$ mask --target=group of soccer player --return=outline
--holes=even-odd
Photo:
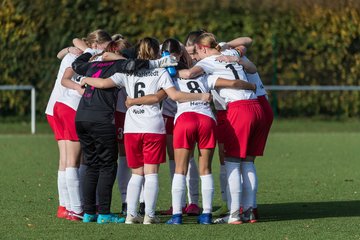
[[[245,55],[252,42],[249,37],[241,37],[225,43],[218,43],[213,34],[201,30],[189,33],[184,43],[172,38],[167,39],[161,44],[151,36],[142,39],[133,47],[119,33],[111,37],[105,30],[96,30],[83,39],[73,39],[74,46],[60,50],[58,57],[62,60],[55,84],[46,109],[47,118],[57,140],[59,151],[58,187],[59,201],[57,217],[76,221],[104,223],[149,224],[161,223],[159,217],[155,215],[156,205],[159,192],[159,166],[166,162],[166,150],[168,154],[171,184],[172,205],[169,210],[159,213],[172,215],[166,224],[183,224],[183,214],[198,215],[198,224],[226,223],[230,224],[253,223],[258,219],[256,196],[258,182],[254,163],[256,156],[262,156],[273,118],[267,95],[255,66]],[[212,212],[214,185],[212,170],[212,160],[216,144],[218,144],[220,164],[220,181],[223,204],[217,211]],[[122,203],[122,216],[110,212],[113,186],[117,177]],[[202,208],[199,207],[199,177],[201,184]],[[198,168],[194,159],[196,148],[198,152]],[[186,187],[188,191],[188,204],[186,204]]]

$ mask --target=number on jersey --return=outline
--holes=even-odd
[[[187,86],[190,91],[190,93],[202,93],[202,92],[198,83],[199,82],[193,81],[189,81],[188,83],[187,81]]]
[[[145,92],[142,90],[140,89],[144,89],[146,87],[145,83],[141,82],[139,82],[135,84],[134,89],[134,98],[137,98],[145,96]]]
[[[233,65],[234,64],[229,64],[224,67],[229,68],[230,68],[234,75],[235,79],[240,79],[240,78],[237,71],[236,70]]]

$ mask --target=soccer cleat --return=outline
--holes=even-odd
[[[198,206],[197,204],[190,204],[186,207],[185,212],[188,216],[196,216],[200,215],[201,210]]]
[[[212,214],[210,213],[205,213],[201,214],[198,218],[197,222],[200,224],[212,224]]]
[[[151,217],[151,216],[145,214],[144,221],[143,219],[143,224],[156,224],[160,223],[160,218],[159,218],[156,216]]]
[[[260,218],[258,212],[258,208],[253,208],[253,212],[256,220],[260,220],[258,219]]]
[[[164,210],[160,211],[160,215],[172,215],[173,210],[172,205],[168,210]]]
[[[125,221],[125,224],[136,224],[141,223],[143,222],[143,218],[139,216],[133,216],[130,214],[128,214]]]
[[[122,202],[122,207],[121,214],[125,216],[126,214],[127,216],[127,204],[125,201],[123,204]]]
[[[84,223],[95,222],[97,221],[97,215],[95,214],[89,214],[85,213],[83,217],[83,221]]]
[[[123,223],[125,222],[125,218],[117,216],[116,214],[99,214],[97,218],[97,222],[98,224],[115,223]]]
[[[255,216],[254,211],[252,207],[249,208],[241,214],[241,219],[243,222],[250,223],[256,223],[257,221],[256,217]]]
[[[253,212],[256,220],[259,220],[260,217],[258,213],[258,208],[253,208]],[[242,216],[243,212],[243,207],[240,207],[240,213]]]
[[[71,220],[72,215],[72,211],[68,211],[68,215],[66,217],[67,220]]]
[[[172,215],[171,219],[170,219],[165,223],[171,225],[176,225],[181,224],[183,223],[182,218],[182,214],[176,214]]]
[[[79,214],[72,212],[70,212],[72,213],[68,215],[70,216],[68,220],[73,221],[82,221],[83,219],[84,212],[79,213]]]
[[[173,210],[172,206],[167,210],[160,211],[160,215],[171,215],[173,214]],[[182,208],[182,213],[185,214],[186,212],[186,206]]]
[[[140,216],[144,216],[145,214],[145,203],[144,202],[140,202],[139,207],[138,213]]]
[[[58,218],[64,218],[66,219],[69,213],[64,206],[58,206],[57,215]]]
[[[216,217],[221,217],[227,215],[229,211],[226,204],[223,204],[220,208],[213,212],[212,213],[213,216]]]
[[[226,224],[224,223],[236,225],[238,224],[242,224],[243,223],[241,219],[240,213],[239,211],[235,211],[235,212],[222,218],[215,219],[213,223],[216,224]]]

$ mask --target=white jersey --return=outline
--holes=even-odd
[[[60,102],[70,107],[76,111],[77,109],[82,96],[76,90],[68,88],[65,88],[65,89],[62,96],[56,101],[59,102]],[[78,84],[80,84],[80,81],[82,76],[75,73],[72,77],[71,80]]]
[[[220,96],[218,92],[215,90],[211,90],[212,98],[213,98],[212,100],[214,104],[214,108],[217,110],[226,110],[227,108],[227,104],[224,98]],[[233,56],[240,57],[237,51],[228,51],[225,50],[221,51],[222,55],[231,56]],[[219,43],[219,44],[221,47],[227,43],[224,42]],[[209,77],[214,77],[218,78],[215,76],[211,76]]]
[[[60,66],[55,83],[54,87],[50,96],[45,112],[48,115],[53,116],[53,109],[56,102],[63,94],[66,89],[61,83],[61,80],[67,68],[71,68],[71,64],[72,64],[76,57],[75,55],[71,54],[66,54],[66,55],[62,60]]]
[[[125,106],[125,102],[127,98],[127,94],[125,88],[121,88],[118,92],[116,107],[116,111],[119,112],[126,113],[127,109],[126,104]]]
[[[62,96],[56,101],[59,102],[60,102],[70,107],[76,111],[77,109],[82,96],[77,91],[73,89],[65,88],[65,89]],[[80,84],[80,81],[82,76],[75,73],[72,77],[71,80],[78,84]],[[102,61],[102,56],[98,56],[97,58],[92,61]],[[74,58],[73,60],[74,62],[77,57],[77,56],[70,53],[66,55],[70,55]],[[100,50],[93,50],[95,53],[99,51]]]
[[[260,96],[267,95],[267,93],[262,82],[260,77],[258,73],[257,71],[256,73],[252,74],[246,73],[246,75],[250,83],[256,84],[257,89],[256,90],[256,96]],[[246,61],[250,61],[249,60],[246,56],[243,56],[242,59]]]
[[[127,93],[131,98],[135,98],[151,94],[156,94],[161,89],[167,89],[175,86],[174,85],[170,76],[164,68],[156,68],[158,69],[143,70],[131,75],[129,74],[117,73],[110,77],[118,87],[125,87]],[[124,133],[151,133],[166,134],[165,126],[159,103],[151,105],[136,105],[129,108],[126,113],[124,128]]]
[[[201,67],[206,73],[212,75],[226,79],[232,80],[239,79],[243,80],[248,81],[242,66],[238,64],[220,62],[215,59],[220,55],[214,55],[205,58],[198,62],[195,66]],[[256,99],[256,95],[251,90],[231,89],[227,88],[223,88],[218,91],[221,97],[223,97],[227,103],[235,101],[240,100]],[[226,50],[222,52],[226,55],[237,54],[236,50]]]
[[[210,90],[214,88],[217,78],[208,78],[206,74],[194,79],[184,79],[180,78],[174,82],[176,87],[179,91],[190,93],[206,93],[210,92]],[[175,116],[174,123],[179,116],[185,112],[194,112],[205,115],[214,119],[215,121],[215,118],[213,114],[209,103],[202,101],[192,101],[188,102],[182,102],[184,103],[177,102],[177,108],[178,106],[177,112]]]

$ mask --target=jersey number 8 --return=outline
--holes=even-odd
[[[190,91],[190,93],[202,93],[202,92],[198,83],[199,82],[192,81],[190,81],[186,83],[187,86]]]

